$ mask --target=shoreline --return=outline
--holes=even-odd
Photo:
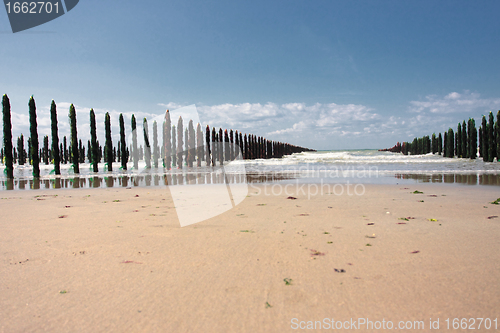
[[[315,177],[295,175],[289,172],[278,172],[235,174],[223,174],[219,172],[186,172],[167,173],[157,173],[151,174],[143,173],[119,176],[120,175],[86,175],[70,177],[43,177],[36,181],[32,178],[24,179],[0,180],[0,191],[49,190],[59,189],[124,188],[130,187],[149,188],[164,188],[168,186],[183,185],[200,185],[229,183],[234,184],[239,183],[271,185],[276,184],[286,185],[291,183],[296,184],[343,184],[347,183],[369,185],[406,185],[411,186],[420,184],[486,186],[500,186],[500,174],[494,173],[407,173],[385,174],[369,177],[344,176],[340,177]]]
[[[175,202],[167,189],[149,187],[66,190],[9,191],[0,202],[1,220],[0,225],[1,263],[0,332],[22,331],[81,332],[127,331],[282,332],[292,331],[292,320],[321,322],[325,318],[347,321],[353,318],[367,318],[373,321],[423,321],[429,331],[429,319],[440,320],[440,330],[445,332],[444,319],[481,317],[495,319],[500,305],[500,282],[498,242],[500,235],[500,218],[487,218],[500,215],[500,205],[489,204],[499,196],[495,187],[442,186],[433,184],[395,185],[366,185],[366,193],[360,196],[336,195],[308,196],[288,188],[295,199],[287,199],[287,195],[264,195],[265,186],[253,184],[241,203],[210,219],[181,228],[174,208]],[[197,201],[192,209],[200,209]]]

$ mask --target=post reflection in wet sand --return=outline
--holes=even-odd
[[[101,188],[124,187],[150,187],[184,185],[253,183],[269,183],[300,178],[300,174],[282,172],[248,173],[244,174],[216,172],[173,172],[175,173],[155,174],[117,175],[78,177],[59,178],[61,177],[34,179],[24,179],[2,180],[0,184],[0,190],[23,190],[56,189]],[[431,174],[409,173],[399,173],[394,175],[395,179],[411,180],[417,183],[438,183],[472,185],[487,185],[500,186],[500,174],[459,174],[447,173]]]
[[[408,174],[396,174],[395,177],[397,179],[409,180],[413,180],[419,183],[438,183],[474,185],[487,185],[500,186],[500,174],[455,174],[451,173],[433,174],[420,174],[416,173],[412,174],[410,173]]]

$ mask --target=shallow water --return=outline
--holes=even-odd
[[[352,183],[369,184],[432,183],[500,186],[500,162],[486,163],[479,158],[474,160],[454,158],[453,159],[431,154],[412,156],[372,150],[350,150],[348,151],[329,151],[307,152],[286,156],[280,159],[239,160],[227,163],[223,166],[211,167],[207,166],[167,170],[163,168],[145,169],[145,163],[141,161],[137,170],[131,169],[132,163],[128,164],[130,170],[120,170],[120,163],[113,163],[113,172],[105,171],[105,164],[99,164],[100,173],[93,173],[88,163],[80,163],[80,175],[75,175],[69,164],[61,166],[61,176],[53,175],[53,165],[40,165],[40,178],[36,181],[31,175],[32,170],[30,166],[15,166],[14,180],[8,180],[4,177],[0,179],[0,190],[54,189],[61,188],[91,188],[149,186],[161,186],[185,184],[248,183],[296,182],[301,183]],[[3,164],[0,168],[0,174],[5,177]]]

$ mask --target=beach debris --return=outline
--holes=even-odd
[[[120,200],[116,199],[114,200],[112,201],[114,202],[120,202]]]
[[[139,210],[135,209],[137,210],[133,210],[133,212],[139,212]]]
[[[69,292],[66,290],[60,290],[59,293],[61,294],[65,294]]]
[[[319,251],[313,249],[309,250],[311,251],[311,256],[323,256],[326,254]]]
[[[58,218],[67,218],[67,215],[59,215]]]
[[[348,263],[346,264],[352,266],[354,264],[350,263]]]
[[[12,263],[15,265],[17,265],[19,262],[19,264],[23,264],[29,261],[29,259],[27,259],[23,261],[19,261],[18,263],[16,262],[17,263]],[[11,263],[9,264],[11,265],[13,264]]]
[[[494,201],[490,203],[492,204],[499,205],[500,203],[500,198],[499,198]]]
[[[332,244],[333,242],[332,241],[328,241],[327,244]]]
[[[294,281],[290,278],[286,278],[283,280],[285,283],[285,285],[292,285],[292,281]]]
[[[424,200],[420,200],[417,202],[424,202]]]
[[[426,195],[429,197],[437,197],[437,195]]]
[[[235,216],[242,216],[246,214],[244,214],[238,214]]]
[[[129,263],[142,264],[142,262],[139,262],[130,260],[126,260],[121,262],[121,263],[127,264]]]
[[[67,205],[66,204],[65,208],[71,208],[71,206]]]
[[[369,243],[368,243],[364,246],[373,246]]]
[[[326,231],[324,232],[322,233],[324,234],[330,234],[330,233]]]
[[[267,308],[271,308],[273,306],[271,305],[267,302],[265,304],[266,309]]]
[[[498,218],[498,216],[491,216],[487,217],[487,219],[491,219]]]
[[[240,230],[240,232],[250,233],[254,233],[254,231],[250,230]]]
[[[334,271],[338,273],[344,273],[347,272],[343,269],[340,269],[334,268]]]
[[[403,218],[399,218],[399,220],[409,221],[409,219],[405,217],[401,217]]]
[[[134,197],[138,197],[140,196],[136,194]],[[164,200],[163,198],[162,200]]]
[[[377,237],[375,236],[377,235],[373,234],[371,236],[369,235],[364,236],[367,238],[373,239]]]
[[[388,215],[391,213],[388,211],[385,213]]]
[[[396,224],[402,225],[406,224],[406,222],[399,222]]]
[[[374,223],[370,222],[372,223],[367,223],[367,225],[375,225],[375,223]]]
[[[423,194],[423,192],[416,190],[413,192],[411,193],[415,194]]]
[[[287,197],[287,199],[294,200],[298,199],[297,198],[292,196],[288,196],[290,197]]]
[[[410,252],[410,254],[416,254],[420,252],[419,250],[415,250],[415,251]]]
[[[329,209],[332,209],[334,207],[328,206]]]
[[[439,220],[432,218],[427,219],[432,222],[436,222]]]
[[[305,213],[301,214],[298,215],[300,216],[309,216],[309,214]]]
[[[257,204],[257,206],[264,206],[267,204],[263,203],[259,203],[261,204]]]

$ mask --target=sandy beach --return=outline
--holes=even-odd
[[[411,331],[431,331],[431,322],[439,321],[439,331],[445,331],[455,318],[490,318],[492,328],[475,331],[494,332],[500,308],[500,205],[490,204],[500,196],[498,187],[418,184],[414,185],[366,185],[365,195],[338,195],[325,193],[309,197],[300,191],[292,191],[294,199],[285,194],[271,196],[270,186],[252,185],[247,196],[242,203],[220,215],[190,226],[180,227],[169,190],[157,187],[28,191],[4,191],[0,193],[0,332],[287,332],[316,327],[316,331],[330,331],[326,324],[341,321],[343,330],[349,331],[343,322],[364,318],[375,324],[392,322],[396,332],[400,321],[405,325],[422,321],[424,326]],[[383,327],[358,326],[359,331],[392,331]]]

